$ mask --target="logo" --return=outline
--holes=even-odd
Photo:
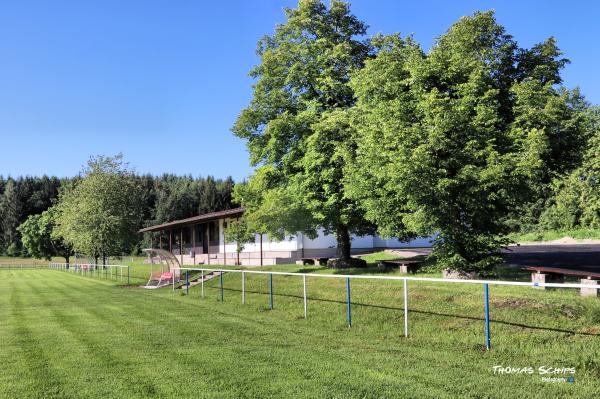
[[[575,383],[574,376],[577,370],[573,367],[559,367],[541,366],[537,367],[529,366],[522,366],[518,367],[512,366],[505,366],[497,365],[492,367],[493,374],[498,375],[540,375],[542,382],[561,383]]]

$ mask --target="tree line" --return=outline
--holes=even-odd
[[[80,175],[74,178],[34,177],[0,178],[0,253],[11,256],[33,256],[43,258],[54,256],[63,256],[67,258],[75,251],[96,257],[139,253],[142,248],[150,245],[148,238],[137,234],[137,230],[143,227],[233,207],[232,194],[234,183],[231,177],[224,179],[217,179],[211,176],[205,177],[180,176],[169,174],[158,176],[136,174],[119,154],[115,157],[92,157]]]
[[[600,109],[588,103],[578,89],[564,87],[561,72],[568,62],[552,37],[529,48],[521,47],[489,10],[461,18],[439,37],[429,51],[423,50],[413,37],[399,34],[367,36],[367,25],[351,13],[349,4],[335,0],[328,5],[319,0],[301,0],[296,8],[285,9],[286,21],[258,42],[257,53],[261,62],[251,70],[254,94],[249,105],[242,110],[232,130],[235,135],[245,140],[255,172],[246,184],[236,185],[233,198],[245,207],[248,228],[278,236],[302,231],[313,236],[320,227],[337,236],[339,267],[352,266],[351,234],[360,235],[377,231],[380,235],[405,239],[436,234],[433,253],[442,267],[468,271],[489,271],[499,260],[499,249],[509,243],[508,233],[548,228],[600,228]]]

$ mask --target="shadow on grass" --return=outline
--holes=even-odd
[[[490,322],[516,327],[527,328],[527,329],[547,331],[562,333],[573,335],[594,336],[600,336],[600,333],[595,333],[579,332],[571,330],[550,327],[530,325],[521,323],[510,322],[491,318]],[[485,317],[477,317],[437,312],[418,310],[409,308],[409,312],[435,316],[454,318],[466,320],[479,321],[485,321]],[[351,305],[388,310],[403,311],[405,310],[402,308],[380,305],[367,304],[358,302],[351,302]],[[311,301],[315,301],[340,304],[345,304],[348,302],[344,301],[318,298],[307,296],[307,299]],[[284,297],[302,299],[304,296],[287,294],[274,294],[273,297]],[[250,290],[246,290],[246,293],[269,295],[268,293]],[[241,289],[223,288],[224,291],[241,293]],[[219,287],[205,287],[209,289],[219,290]]]
[[[304,274],[314,273],[322,271],[330,270],[332,270],[325,266],[318,267],[314,266],[313,267],[300,269],[297,271],[295,271],[295,273]]]

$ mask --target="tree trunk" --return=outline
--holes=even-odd
[[[65,261],[67,262],[65,262],[67,266],[67,269],[70,262],[70,255],[64,255]]]
[[[338,225],[336,230],[337,248],[337,254],[339,259],[346,261],[350,259],[351,255],[351,239],[349,231],[348,226],[344,225]]]

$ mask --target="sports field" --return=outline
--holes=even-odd
[[[571,397],[591,398],[598,396],[600,377],[600,299],[579,297],[576,292],[541,292],[528,288],[491,287],[492,325],[492,352],[484,351],[482,287],[410,282],[410,338],[403,338],[402,283],[382,281],[352,281],[352,329],[346,325],[345,281],[313,278],[308,281],[309,300],[308,319],[303,319],[302,278],[274,276],[274,310],[268,310],[268,276],[246,276],[246,305],[241,305],[240,275],[232,273],[224,275],[224,303],[219,302],[218,278],[206,284],[204,300],[195,286],[187,296],[169,289],[151,290],[121,286],[113,282],[50,270],[0,270],[0,398],[194,398],[336,397],[340,398],[423,397],[536,397],[540,398]],[[536,368],[541,367],[575,367],[574,383],[543,382]],[[495,366],[534,367],[535,374],[497,375],[491,369]],[[315,267],[287,266],[275,270],[330,272]]]

